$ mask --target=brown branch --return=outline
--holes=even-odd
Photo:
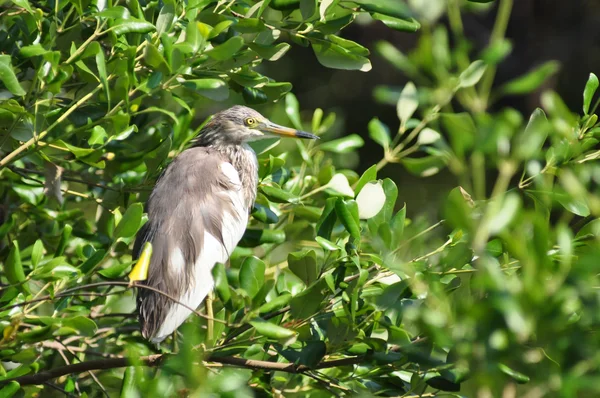
[[[14,381],[18,382],[21,386],[28,385],[36,385],[43,384],[48,381],[65,375],[81,373],[96,370],[105,370],[129,366],[136,366],[138,365],[152,367],[157,366],[165,359],[172,354],[156,354],[139,358],[129,358],[123,357],[92,360],[42,371],[32,375],[26,375],[9,379],[0,380],[0,386]],[[312,369],[303,365],[296,365],[292,363],[282,363],[247,359],[235,357],[210,357],[205,361],[256,370],[279,371],[296,374],[305,372]],[[324,361],[315,366],[313,369],[321,369],[358,364],[364,360],[366,356],[355,356],[336,360]]]

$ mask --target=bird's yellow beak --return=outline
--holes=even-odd
[[[274,134],[280,136],[300,138],[311,139],[319,139],[319,137],[315,135],[310,133],[279,125],[276,124],[269,121],[265,121],[259,126],[259,130],[265,133],[269,133]]]

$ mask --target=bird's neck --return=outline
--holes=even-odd
[[[258,173],[258,164],[256,154],[246,143],[239,145],[227,145],[219,148],[219,150],[229,161],[238,172],[243,188],[247,207],[250,209],[253,205],[257,195]]]

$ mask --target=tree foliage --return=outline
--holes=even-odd
[[[512,0],[499,0],[495,29],[486,48],[476,53],[462,30],[460,2],[447,1],[448,29],[437,21],[445,11],[446,1],[338,0],[98,2],[12,0],[0,12],[0,100],[2,223],[0,230],[2,266],[0,300],[0,395],[48,396],[52,394],[144,396],[319,396],[353,395],[402,396],[512,393],[516,391],[567,396],[599,393],[596,322],[600,311],[597,259],[600,255],[598,168],[597,77],[591,74],[583,93],[582,115],[573,114],[554,91],[541,92],[541,107],[529,115],[495,105],[500,98],[536,91],[559,67],[553,61],[497,87],[493,85],[496,68],[510,52],[511,44],[504,37]],[[271,116],[324,137],[317,143],[264,141],[253,144],[259,158],[260,187],[247,231],[227,266],[214,267],[215,295],[179,331],[181,336],[156,348],[141,338],[134,315],[134,290],[125,279],[132,266],[131,243],[145,219],[143,207],[156,176],[203,126],[197,116],[217,102],[255,105],[277,102]],[[412,81],[400,87],[375,87],[374,100],[397,108],[397,126],[387,126],[375,115],[362,134],[336,135],[335,115],[316,108],[302,111],[289,83],[275,81],[262,74],[261,63],[278,61],[293,46],[310,46],[324,67],[369,71],[369,49],[342,37],[340,30],[358,20],[382,23],[392,29],[414,31],[424,24],[416,49],[406,55],[389,42],[378,42],[376,52]],[[436,215],[417,214],[398,201],[399,191],[412,189],[379,174],[391,162],[424,179],[442,171],[457,180]],[[382,147],[382,160],[360,175],[341,166],[343,158],[364,146],[364,135]],[[491,5],[464,3],[462,12],[487,12]]]

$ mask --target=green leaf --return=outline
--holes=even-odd
[[[141,222],[143,213],[143,205],[140,203],[135,203],[128,207],[125,213],[122,218],[116,226],[113,235],[114,242],[120,238],[128,238],[134,236],[140,227]]]
[[[107,98],[108,107],[110,108],[110,92],[108,82],[108,78],[104,53],[103,51],[97,51],[95,58],[99,76],[102,83],[104,92]]]
[[[238,36],[235,36],[230,38],[224,43],[210,50],[205,52],[205,54],[214,59],[220,61],[224,61],[229,59],[233,57],[244,45],[244,41],[242,37]]]
[[[382,210],[374,217],[368,221],[372,224],[379,225],[382,223],[388,223],[391,219],[393,215],[396,201],[398,196],[398,189],[395,183],[391,179],[385,178],[382,185],[386,196],[386,201]]]
[[[251,215],[256,219],[267,224],[274,224],[278,222],[279,218],[269,207],[256,203],[255,202]]]
[[[263,320],[261,319],[256,319],[249,322],[256,330],[260,334],[268,338],[279,340],[284,339],[288,339],[296,336],[296,332]]]
[[[296,129],[303,129],[300,117],[298,100],[294,94],[290,92],[290,93],[286,94],[285,101],[285,111],[288,117]]]
[[[289,292],[285,292],[280,295],[264,304],[258,309],[259,313],[262,314],[268,313],[276,310],[285,306],[290,302],[292,296]]]
[[[25,278],[24,270],[22,265],[20,252],[18,242],[15,240],[13,240],[5,265],[5,274],[7,279],[10,284],[18,284],[25,281],[26,277]],[[25,284],[21,286],[25,288]]]
[[[338,198],[335,204],[335,209],[337,216],[351,236],[353,238],[357,241],[360,241],[360,231],[359,216],[358,207],[356,201],[352,200],[345,201],[341,198]]]
[[[21,47],[20,50],[21,55],[26,58],[32,57],[45,54],[49,52],[48,50],[44,49],[44,48],[41,44],[37,43],[32,45],[26,46]]]
[[[298,197],[295,195],[276,186],[272,185],[261,185],[259,188],[262,193],[270,200],[277,203],[295,203],[298,201]]]
[[[112,19],[121,19],[125,20],[130,18],[130,14],[129,9],[123,6],[115,6],[103,10],[99,12],[94,14],[95,17],[107,18]]]
[[[377,13],[392,17],[403,19],[409,19],[411,16],[410,10],[408,8],[405,4],[395,0],[352,0],[352,2],[358,4],[362,9],[371,13]]]
[[[10,381],[4,386],[0,390],[0,396],[7,398],[10,398],[15,394],[21,389],[20,384],[16,381]],[[13,3],[17,1],[13,0]]]
[[[34,11],[31,6],[28,0],[11,0],[13,1],[11,2],[19,7],[23,8],[30,14],[34,14]]]
[[[422,177],[429,177],[435,175],[446,166],[447,162],[447,158],[443,156],[435,155],[416,158],[404,158],[400,161],[404,166],[411,174]]]
[[[516,381],[517,383],[522,384],[528,383],[530,381],[530,377],[511,368],[504,364],[500,363],[498,363],[498,367],[501,372],[507,375]]]
[[[138,376],[137,378],[138,369],[142,368],[135,366],[128,366],[125,370],[120,392],[120,398],[128,398],[138,396],[140,395],[137,388]]]
[[[289,269],[297,276],[308,286],[312,285],[319,277],[320,269],[317,264],[316,253],[312,250],[305,250],[300,252],[293,252],[288,254],[287,260]]]
[[[312,18],[316,15],[318,7],[318,1],[316,0],[300,0],[300,8],[301,14],[304,20],[308,20]]]
[[[389,129],[386,125],[381,122],[378,118],[373,118],[368,125],[369,134],[370,138],[380,145],[386,150],[390,148],[391,139]]]
[[[104,277],[110,279],[122,278],[127,270],[132,266],[132,263],[126,262],[118,263],[110,267],[99,270],[98,273]]]
[[[469,65],[459,76],[459,87],[462,88],[471,87],[478,83],[487,69],[487,65],[481,60],[476,60]]]
[[[596,91],[599,85],[598,77],[594,73],[590,73],[589,77],[584,90],[583,99],[583,111],[585,115],[588,115],[589,110],[591,102]]]
[[[334,197],[327,199],[323,210],[320,218],[316,225],[317,233],[318,235],[327,239],[330,239],[337,217],[335,210],[335,205],[338,198]]]
[[[63,229],[61,235],[61,237],[57,246],[57,248],[54,255],[55,258],[58,257],[62,256],[68,244],[72,231],[73,228],[71,224],[66,224]]]
[[[499,91],[503,94],[513,95],[524,94],[534,91],[542,85],[548,78],[557,73],[560,68],[560,64],[555,61],[548,61],[535,69],[524,75],[512,80],[500,87]]]
[[[341,250],[341,247],[330,241],[322,237],[318,236],[314,238],[316,239],[315,240],[324,250],[329,251],[334,251]]]
[[[408,82],[403,89],[398,100],[397,105],[397,114],[402,126],[405,126],[408,121],[412,116],[418,108],[419,102],[418,95],[416,87],[412,82]]]
[[[441,114],[441,124],[448,133],[450,137],[452,148],[458,157],[463,157],[467,151],[471,149],[474,145],[477,132],[474,122],[470,114],[464,112],[455,114],[447,113]]]
[[[93,254],[79,266],[80,271],[84,274],[86,274],[96,267],[105,257],[107,253],[105,250],[98,250]]]
[[[227,278],[225,266],[221,263],[217,263],[212,270],[212,274],[214,279],[215,285],[215,289],[221,301],[225,303],[229,302],[231,298],[231,294]]]
[[[356,134],[352,134],[342,138],[326,142],[320,145],[319,149],[330,152],[338,153],[342,154],[352,152],[357,149],[364,145],[364,141],[361,136]]]
[[[43,242],[39,239],[37,239],[34,244],[33,247],[31,255],[31,259],[32,265],[34,268],[38,265],[43,256],[44,248]]]
[[[277,10],[283,11],[288,10],[297,9],[300,3],[300,0],[271,0],[269,6],[274,9]]]
[[[324,21],[328,18],[326,18],[328,10],[334,5],[336,4],[338,0],[322,0],[319,6],[319,11],[320,21]]]
[[[321,39],[311,39],[311,44],[318,61],[324,66],[329,68],[347,70],[361,70],[359,71],[367,72],[371,70],[372,66],[369,59],[359,54],[357,54],[341,46],[330,41]]]
[[[421,25],[416,19],[412,18],[404,19],[396,18],[385,15],[378,13],[372,13],[371,15],[373,19],[383,22],[386,26],[392,29],[403,32],[416,32],[420,29]]]
[[[146,21],[140,20],[134,18],[130,18],[125,20],[120,19],[115,21],[115,25],[112,26],[111,30],[118,36],[123,35],[129,33],[146,33],[152,31],[156,29],[154,25]]]
[[[256,257],[248,257],[243,262],[239,272],[239,283],[241,288],[247,293],[250,298],[254,298],[260,290],[264,283],[265,272],[266,268],[265,263]]]
[[[365,185],[369,182],[373,181],[377,179],[377,167],[378,166],[374,165],[368,169],[364,172],[356,184],[355,192],[358,194]]]
[[[184,87],[197,91],[201,95],[210,99],[217,101],[222,101],[226,100],[229,96],[229,90],[227,84],[223,80],[216,78],[205,78],[199,79],[186,80],[183,84]]]
[[[490,234],[497,234],[503,232],[516,217],[521,207],[521,200],[518,194],[514,192],[509,192],[504,198],[501,206],[497,213],[493,214],[489,222],[488,230],[490,231]]]
[[[26,94],[25,90],[21,87],[11,65],[11,59],[10,55],[0,55],[0,80],[9,91],[14,95],[18,96],[22,96]]]
[[[255,247],[262,244],[268,243],[272,243],[279,244],[284,242],[286,237],[284,230],[258,229],[247,228],[245,232],[242,239],[239,244],[240,247]]]
[[[235,22],[231,20],[225,20],[216,24],[212,29],[208,35],[208,39],[212,39],[216,37],[223,32],[230,26]]]
[[[351,40],[345,39],[339,36],[333,35],[329,35],[325,37],[333,43],[334,43],[354,54],[362,56],[368,56],[370,52],[367,48]]]
[[[324,298],[322,291],[324,289],[326,282],[322,279],[310,287],[301,291],[292,298],[290,302],[290,311],[293,317],[297,319],[305,319],[315,315],[319,310]]]
[[[64,318],[60,320],[63,326],[70,327],[78,331],[80,335],[85,336],[94,336],[98,328],[95,322],[89,318],[82,316],[77,316],[70,318]]]
[[[175,15],[175,5],[173,0],[164,0],[158,16],[156,22],[156,26],[157,34],[160,36],[163,32],[167,33],[170,31],[174,21]]]
[[[291,47],[289,43],[279,43],[276,45],[265,45],[254,43],[249,44],[249,48],[256,52],[260,57],[269,61],[276,61],[283,57]]]
[[[526,127],[522,133],[516,136],[515,141],[515,154],[519,159],[526,160],[533,158],[541,152],[544,143],[550,131],[551,127],[543,110],[537,107],[532,114]]]

